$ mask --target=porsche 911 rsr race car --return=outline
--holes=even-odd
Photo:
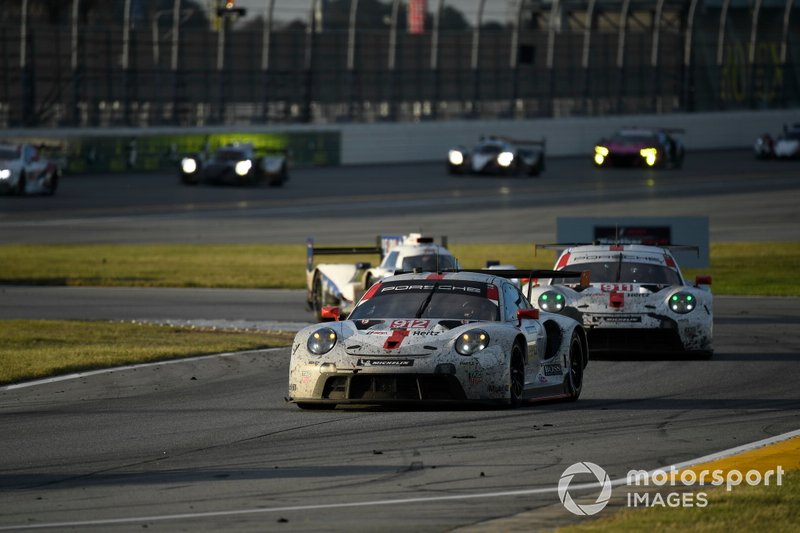
[[[338,404],[370,404],[416,402],[458,402],[475,401],[516,406],[528,399],[577,399],[581,392],[588,351],[584,330],[578,322],[564,315],[538,312],[507,277],[521,277],[518,271],[499,270],[409,274],[388,277],[373,285],[357,304],[347,320],[338,319],[338,308],[326,308],[324,312],[337,320],[307,327],[297,333],[292,346],[287,399],[303,408],[332,407]],[[538,276],[553,275],[552,271],[539,271]]]
[[[448,169],[451,174],[460,174],[465,173],[507,175],[525,174],[532,176],[537,176],[545,170],[545,140],[531,141],[514,140],[495,136],[482,137],[477,145],[471,150],[461,146],[450,149],[448,153]]]
[[[221,147],[209,158],[203,154],[182,158],[180,165],[180,176],[182,183],[191,185],[201,183],[245,185],[254,185],[265,183],[271,186],[282,186],[288,179],[288,166],[286,153],[257,156],[252,143],[233,143]]]
[[[608,138],[601,139],[594,147],[593,164],[597,167],[622,166],[632,167],[637,166],[643,167],[680,168],[683,163],[685,150],[682,143],[674,134],[683,132],[676,129],[650,129],[631,128],[620,130]]]
[[[57,188],[62,174],[60,166],[54,161],[44,158],[37,147],[30,144],[0,144],[0,193],[25,195],[23,194],[38,194],[53,195]]]
[[[783,133],[775,139],[769,134],[765,134],[755,141],[754,151],[757,158],[762,159],[767,159],[776,158],[781,159],[800,158],[800,122],[791,126],[784,125]]]
[[[397,235],[379,236],[375,247],[315,247],[312,239],[307,240],[306,278],[307,284],[307,306],[320,320],[322,308],[326,306],[339,306],[343,315],[349,313],[360,296],[375,282],[399,271],[437,272],[442,270],[458,268],[458,263],[454,256],[447,250],[445,237],[441,245],[433,243],[433,239],[416,233],[403,236]],[[314,265],[314,255],[347,255],[350,254],[379,254],[381,259],[380,265],[374,267],[368,262]]]
[[[585,245],[566,248],[556,262],[555,268],[590,271],[591,284],[585,288],[575,287],[566,279],[553,278],[545,281],[540,285],[535,282],[530,293],[532,303],[542,311],[559,313],[577,319],[586,329],[591,351],[684,353],[709,358],[713,353],[713,299],[710,291],[711,277],[699,275],[693,285],[686,282],[670,250],[664,247],[626,244],[622,245]]]

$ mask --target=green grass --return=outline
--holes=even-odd
[[[0,323],[0,384],[4,384],[74,372],[130,364],[200,355],[290,345],[292,335],[245,331],[198,330],[193,328],[114,322],[56,321],[34,320],[5,320]]]
[[[782,486],[739,486],[729,493],[722,487],[707,491],[708,505],[702,508],[668,508],[626,509],[608,518],[602,518],[574,526],[560,528],[558,533],[578,533],[616,531],[647,532],[680,532],[719,533],[759,531],[782,532],[798,531],[800,520],[800,471],[792,471],[784,475]]]
[[[301,244],[277,245],[166,245],[16,245],[0,245],[0,284],[96,286],[197,287],[258,288],[305,288],[305,246]],[[711,268],[685,271],[685,275],[692,280],[697,273],[713,275],[713,290],[716,294],[800,296],[800,280],[795,274],[800,271],[800,243],[723,243],[711,245]],[[541,251],[534,257],[532,244],[454,244],[450,248],[466,268],[483,267],[487,259],[494,259],[520,267],[551,268],[554,260],[553,251]],[[324,256],[319,259],[326,262],[378,261],[376,256]]]

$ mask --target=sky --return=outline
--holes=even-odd
[[[307,18],[309,9],[311,5],[311,0],[276,0],[274,17],[278,20],[284,20],[303,19]],[[509,1],[514,2],[516,0],[486,0],[484,11],[484,21],[496,20],[506,21],[509,10]],[[445,5],[455,8],[463,12],[468,21],[474,22],[480,0],[445,0]],[[237,7],[247,8],[249,16],[265,15],[270,0],[236,0]],[[429,11],[435,8],[439,0],[428,0],[427,3]]]

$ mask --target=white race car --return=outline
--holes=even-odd
[[[0,144],[0,192],[23,195],[28,194],[40,194],[51,195],[56,191],[62,172],[60,167],[57,163],[42,156],[38,148],[30,144]]]
[[[432,239],[417,233],[413,233],[405,236],[379,236],[375,247],[315,247],[312,239],[307,239],[307,258],[306,267],[307,289],[307,306],[320,320],[322,308],[326,306],[339,306],[343,315],[349,314],[360,296],[375,282],[399,271],[410,271],[433,272],[458,268],[458,263],[454,256],[447,250],[446,239],[442,238],[442,245],[435,244]],[[314,255],[345,255],[348,254],[379,254],[381,258],[380,266],[374,267],[369,262],[314,265]]]
[[[770,134],[765,134],[758,138],[754,145],[754,151],[757,158],[762,159],[776,158],[783,159],[800,158],[800,122],[790,126],[785,124],[781,135],[774,140]]]
[[[575,320],[563,315],[538,312],[507,277],[522,277],[519,271],[474,271],[404,274],[386,278],[375,284],[362,297],[347,320],[339,321],[339,308],[325,308],[322,315],[337,320],[307,327],[297,333],[292,346],[287,399],[302,408],[331,408],[338,404],[371,404],[417,402],[462,402],[473,401],[516,406],[528,399],[577,399],[581,392],[588,350],[584,328]],[[533,272],[540,277],[557,274],[551,271]],[[562,276],[581,274],[560,272]]]
[[[572,286],[569,280],[556,278],[545,280],[540,284],[535,279],[529,293],[527,283],[522,290],[530,295],[531,302],[540,310],[569,316],[579,321],[586,328],[591,352],[619,352],[624,351],[682,353],[700,357],[711,357],[713,353],[713,299],[710,290],[711,280],[710,276],[698,276],[693,285],[686,282],[669,248],[654,246],[626,244],[622,245],[583,245],[565,248],[556,262],[555,269],[590,271],[591,284],[585,288]]]
[[[451,174],[460,174],[467,173],[478,174],[511,175],[523,174],[531,176],[537,176],[545,170],[545,155],[546,139],[532,141],[524,140],[517,140],[496,136],[480,137],[479,143],[471,149],[461,146],[451,148],[448,152],[447,168]]]

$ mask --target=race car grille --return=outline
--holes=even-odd
[[[378,401],[405,400],[432,401],[437,400],[465,400],[466,396],[463,389],[455,376],[447,375],[382,374],[377,375],[358,374],[349,376],[332,376],[327,379],[322,392],[322,399],[339,400],[374,400]]]
[[[590,351],[602,351],[611,352],[616,351],[667,352],[684,351],[684,346],[676,329],[635,329],[597,328],[587,330],[587,334]]]
[[[613,154],[609,155],[608,160],[612,165],[627,166],[641,165],[643,160],[641,156],[637,153],[633,154]]]

